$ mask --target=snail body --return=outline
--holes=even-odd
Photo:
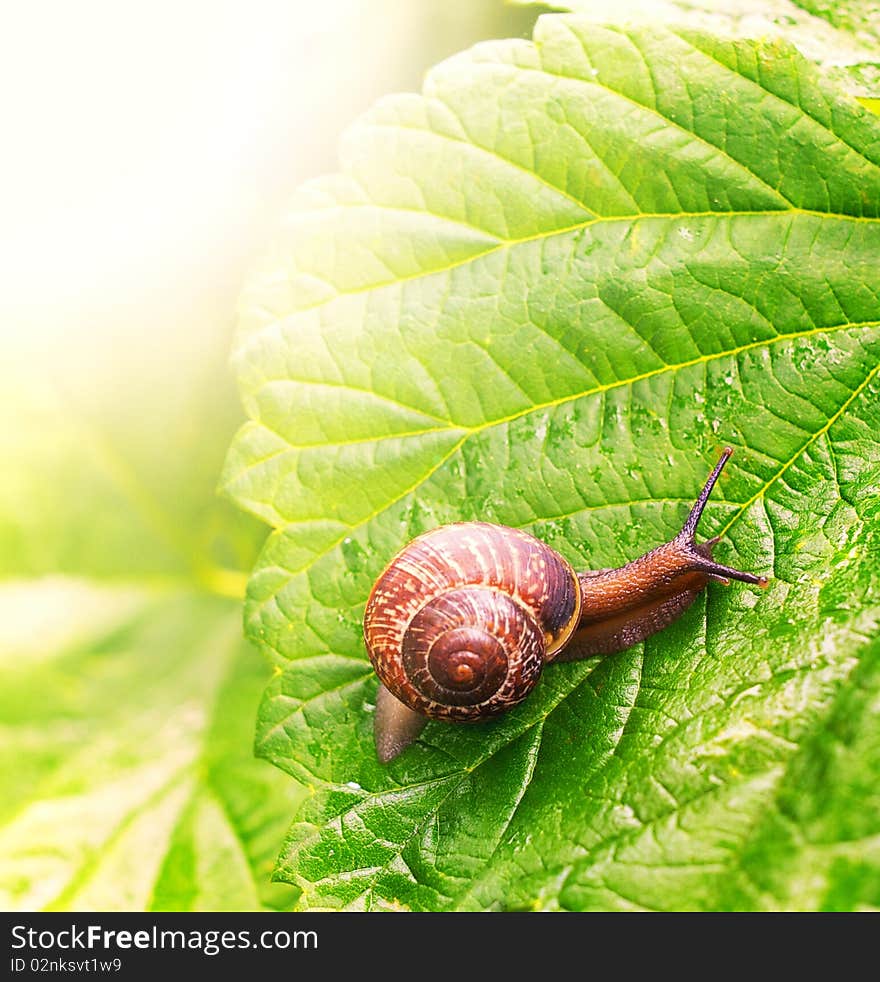
[[[550,546],[522,530],[477,521],[445,525],[417,537],[393,558],[374,585],[365,610],[364,631],[368,654],[380,680],[376,706],[375,731],[377,754],[386,763],[417,737],[429,718],[472,723],[498,716],[523,700],[535,686],[545,664],[617,652],[643,640],[680,616],[712,578],[727,583],[731,578],[765,587],[767,579],[715,563],[711,552],[718,539],[696,544],[695,529],[711,491],[732,450],[726,447],[677,537],[622,567],[578,573]]]

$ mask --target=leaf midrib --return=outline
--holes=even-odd
[[[344,533],[325,549],[315,555],[303,566],[292,569],[285,568],[285,572],[292,576],[311,568],[318,560],[331,552],[354,531],[371,521],[418,488],[459,451],[469,438],[493,427],[505,425],[527,416],[619,388],[630,386],[670,372],[676,372],[725,358],[735,358],[748,351],[770,347],[779,343],[830,334],[843,330],[863,330],[880,327],[880,319],[860,322],[847,322],[778,335],[709,354],[705,354],[679,363],[667,364],[630,377],[596,385],[588,389],[529,406],[514,413],[470,427],[450,422],[449,431],[464,431],[463,435],[448,452],[411,486],[356,523],[346,524]],[[273,535],[300,524],[294,520],[277,526],[273,530]],[[749,503],[765,493],[770,484],[765,484]],[[820,433],[812,435],[806,446],[817,437]],[[790,460],[784,469],[791,465]],[[833,424],[833,418],[827,427]]]
[[[875,168],[879,165],[866,155],[863,149],[855,146],[812,114],[807,106],[792,102],[762,85],[699,46],[679,31],[670,30],[670,33],[679,39],[693,51],[718,66],[725,72],[736,76],[752,89],[756,90],[776,103],[795,109],[811,124],[816,126]],[[615,33],[626,37],[637,51],[645,64],[649,64],[644,53],[633,38],[632,34],[612,24],[608,29]],[[584,51],[585,56],[589,57],[582,38],[577,37],[563,20],[563,25],[569,30]],[[684,127],[685,132],[689,133],[711,146],[715,145]],[[758,179],[763,180],[735,158],[730,158]],[[676,126],[680,125],[664,116],[656,110],[653,110],[666,122]],[[634,100],[636,106],[643,105]],[[781,192],[773,188],[781,196]]]
[[[852,391],[850,395],[839,408],[816,433],[812,434],[808,439],[795,453],[759,490],[740,506],[739,510],[734,514],[717,534],[723,536],[743,513],[757,500],[765,494],[767,489],[780,479],[804,452],[814,443],[829,431],[834,424],[867,387],[880,371],[880,361],[876,366],[868,372],[860,384]]]
[[[657,220],[663,221],[714,218],[722,219],[791,217],[798,216],[834,221],[880,224],[880,217],[848,215],[844,213],[821,211],[796,207],[775,209],[656,212],[596,217],[559,228],[539,231],[532,235],[502,240],[488,232],[484,234],[496,239],[497,244],[447,264],[348,289],[336,289],[335,295],[292,309],[286,319],[295,318],[302,314],[328,306],[343,297],[365,294],[436,275],[441,275],[502,250],[580,231],[593,226],[617,223]],[[246,359],[251,350],[266,332],[277,327],[278,321],[272,320],[244,336],[235,353],[235,360]],[[372,204],[375,208],[385,210],[408,210],[380,204]]]

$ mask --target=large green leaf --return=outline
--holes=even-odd
[[[61,359],[7,361],[0,379],[0,451],[4,463],[0,497],[0,908],[97,910],[290,908],[297,891],[271,882],[272,865],[300,789],[253,754],[253,716],[269,671],[256,651],[241,638],[242,565],[252,557],[253,530],[226,504],[218,508],[214,487],[234,401],[224,382],[222,351],[229,341],[214,325],[214,336],[203,339],[197,365],[181,356],[181,342],[157,331],[167,363],[152,364],[123,343],[116,345],[109,378],[81,350]]]
[[[743,37],[779,36],[793,42],[803,54],[822,67],[828,76],[838,81],[852,94],[863,97],[876,97],[880,92],[880,5],[874,0],[613,0],[564,0],[553,6],[587,16],[600,23],[628,24],[634,21],[664,23]],[[536,0],[512,0],[528,6]]]
[[[296,790],[281,791],[270,770],[252,761],[249,719],[265,677],[259,658],[242,641],[236,602],[195,593],[104,585],[69,578],[49,577],[0,584],[0,711],[4,734],[0,756],[3,791],[0,809],[0,907],[7,909],[141,910],[148,909],[255,909],[291,900],[270,884],[271,865],[284,825],[281,799],[291,808]]]
[[[838,906],[880,902],[876,872],[837,882],[827,861],[803,889],[797,876],[814,874],[809,849],[790,849],[769,825],[773,816],[808,817],[817,782],[797,780],[818,751],[831,754],[856,667],[878,627],[879,350],[880,125],[783,42],[727,42],[681,31],[603,29],[574,17],[541,18],[533,40],[483,45],[432,70],[423,94],[385,99],[353,127],[342,145],[343,173],[303,187],[274,247],[245,289],[235,363],[249,417],[228,457],[224,488],[274,528],[247,589],[246,628],[282,669],[266,692],[258,720],[258,752],[313,787],[280,857],[279,874],[301,886],[305,905],[412,908]],[[711,585],[684,617],[650,641],[613,657],[550,667],[529,700],[498,721],[471,727],[431,723],[418,743],[387,767],[376,763],[371,731],[376,682],[362,647],[361,616],[370,585],[389,557],[413,535],[445,521],[477,518],[528,528],[581,568],[614,565],[670,537],[724,443],[738,448],[702,523],[705,536],[724,533],[723,559],[774,577],[767,593]],[[783,889],[748,889],[754,855],[787,849],[791,867]],[[851,756],[862,790],[877,781],[877,759]],[[829,768],[830,794],[842,804],[848,770]],[[876,809],[863,819],[876,835]]]

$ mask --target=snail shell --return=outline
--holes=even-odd
[[[581,619],[581,590],[576,572],[561,556],[544,543],[521,530],[479,522],[445,525],[416,538],[389,563],[372,590],[365,613],[364,632],[369,657],[382,683],[398,701],[426,718],[472,722],[498,715],[523,700],[536,684],[544,665],[564,646]]]

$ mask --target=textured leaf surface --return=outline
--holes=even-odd
[[[760,886],[747,856],[777,849],[770,816],[792,814],[792,795],[812,799],[814,787],[796,778],[820,749],[833,754],[836,721],[878,624],[877,555],[880,305],[876,268],[880,245],[880,128],[875,118],[824,83],[810,65],[782,42],[721,42],[697,34],[601,28],[573,17],[541,18],[534,40],[483,45],[431,72],[422,95],[384,99],[350,131],[342,147],[343,172],[303,188],[276,244],[245,290],[235,362],[249,419],[229,454],[224,484],[230,496],[275,527],[249,584],[246,626],[282,669],[265,694],[258,722],[258,751],[312,787],[280,858],[279,874],[302,887],[304,905],[367,908],[587,908],[850,905],[879,902],[874,875],[852,889],[826,878],[801,888],[797,868],[811,875],[807,828],[779,885]],[[376,682],[362,648],[361,617],[370,585],[390,556],[415,534],[446,521],[477,518],[528,528],[581,568],[617,565],[673,534],[722,444],[737,452],[702,523],[705,536],[724,533],[723,559],[774,576],[769,592],[711,586],[681,620],[648,642],[613,657],[549,668],[529,700],[499,721],[470,727],[430,723],[419,742],[387,768],[375,762],[371,730]],[[875,784],[876,767],[867,759],[862,786]],[[858,704],[867,727],[877,706]]]
[[[808,907],[814,909],[876,909],[880,888],[880,842],[877,835],[877,817],[880,800],[876,778],[880,770],[880,645],[876,640],[859,655],[859,664],[829,710],[823,726],[806,739],[778,787],[773,809],[755,825],[742,852],[742,870],[734,871],[722,899],[730,906]]]
[[[199,383],[212,352],[206,342],[197,377],[169,343],[157,378],[141,358],[130,376],[122,353],[114,353],[112,383],[95,372],[67,372],[62,385],[45,364],[5,364],[0,386],[0,409],[7,424],[0,432],[4,469],[0,497],[0,910],[289,909],[296,889],[271,883],[272,867],[300,789],[253,754],[253,715],[268,673],[261,657],[241,637],[240,599],[215,593],[234,593],[242,574],[216,562],[246,561],[253,532],[214,504],[218,440],[229,440],[217,402],[223,376],[207,372],[208,398]],[[173,398],[172,373],[180,379],[186,414]],[[117,385],[126,390],[126,399],[117,401]]]
[[[880,91],[880,5],[874,0],[620,0],[611,4],[605,0],[568,0],[553,6],[590,17],[600,23],[652,22],[683,26],[739,37],[777,36],[788,40],[851,93],[861,97],[877,96]],[[514,0],[528,4],[534,0]]]
[[[266,673],[242,640],[237,605],[233,600],[106,586],[56,576],[0,585],[0,689],[2,804],[0,811],[0,905],[4,909],[142,910],[149,909],[258,909],[286,898],[270,884],[271,865],[284,825],[274,773],[251,761],[248,717]]]

